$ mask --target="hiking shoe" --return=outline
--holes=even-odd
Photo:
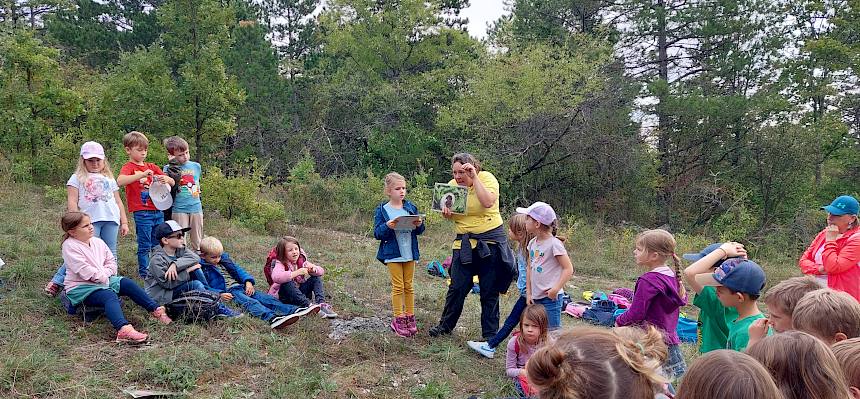
[[[417,323],[414,315],[407,315],[405,316],[407,324],[406,325],[411,335],[414,335],[418,333]]]
[[[161,306],[157,308],[152,312],[150,314],[161,323],[166,325],[171,323],[172,319],[167,315],[166,310],[164,306]]]
[[[321,317],[326,318],[338,318],[338,313],[334,312],[330,304],[326,303],[320,303],[319,305],[320,309],[319,313]]]
[[[395,333],[397,335],[403,337],[411,337],[412,335],[408,329],[406,320],[404,316],[399,316],[393,318],[391,322],[390,327]]]
[[[297,308],[295,312],[289,315],[275,316],[270,321],[270,327],[273,329],[282,329],[290,325],[295,323],[298,319],[302,317],[310,314],[314,314],[320,312],[320,305],[313,305],[308,307]]]
[[[440,325],[439,325],[432,327],[429,331],[429,335],[432,337],[437,337],[443,335],[447,335],[451,334],[451,331],[446,329]]]
[[[146,342],[148,338],[147,334],[136,331],[132,325],[128,324],[122,327],[117,333],[116,342],[121,343],[141,343]]]
[[[467,345],[472,349],[483,356],[490,359],[494,358],[495,349],[488,346],[487,342],[477,341],[467,341]]]
[[[218,309],[216,313],[216,317],[221,318],[235,318],[244,315],[240,312],[238,312],[233,310],[222,303],[218,303]]]
[[[55,283],[51,281],[44,287],[43,291],[45,295],[51,297],[55,297],[63,288],[63,286]]]

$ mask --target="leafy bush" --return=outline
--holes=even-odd
[[[261,190],[262,186],[262,176],[258,173],[244,173],[234,177],[225,177],[217,167],[209,168],[203,178],[201,184],[204,193],[203,202],[207,209],[216,211],[228,219],[235,219],[247,227],[259,231],[265,231],[270,224],[284,220],[285,216],[284,207],[278,202],[266,199]]]

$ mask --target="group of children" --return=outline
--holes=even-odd
[[[813,277],[790,278],[772,287],[763,298],[770,316],[766,317],[756,304],[765,286],[765,273],[736,241],[710,245],[698,253],[683,255],[693,263],[681,272],[674,236],[662,229],[648,230],[637,235],[633,259],[644,272],[637,280],[630,308],[617,317],[615,330],[579,328],[561,334],[561,295],[574,270],[562,238],[557,236],[558,218],[550,205],[538,201],[527,208],[518,208],[508,223],[508,235],[513,243],[517,260],[519,297],[501,329],[488,341],[466,341],[470,349],[492,359],[498,346],[517,328],[507,345],[506,371],[522,397],[612,397],[670,397],[676,393],[671,383],[683,377],[676,398],[745,397],[860,397],[860,304],[850,295],[822,287]],[[62,288],[72,305],[100,306],[117,331],[117,341],[143,342],[148,336],[134,329],[121,312],[118,296],[127,296],[162,323],[171,323],[164,306],[189,291],[203,290],[217,293],[223,302],[232,302],[278,329],[308,314],[338,317],[325,300],[323,285],[324,268],[310,262],[297,239],[283,236],[269,253],[263,270],[270,287],[267,293],[256,290],[254,278],[231,259],[218,239],[202,235],[203,217],[200,199],[200,165],[189,160],[188,142],[174,136],[164,141],[171,162],[163,169],[145,161],[149,144],[143,133],[131,132],[122,139],[129,158],[115,181],[101,145],[90,141],[82,146],[77,169],[68,182],[68,212],[62,217],[64,264],[44,290],[53,296]],[[419,215],[417,206],[406,199],[406,178],[393,172],[383,179],[388,200],[376,208],[373,236],[380,241],[376,259],[386,265],[391,280],[392,332],[405,338],[417,334],[413,280],[419,253],[418,237],[426,229],[420,217],[406,227],[396,221],[399,216]],[[126,187],[126,203],[135,220],[139,272],[146,289],[117,273],[116,240],[129,232],[118,187]],[[676,330],[680,308],[689,302],[684,280],[694,293],[692,304],[700,309],[699,359],[687,370]],[[168,221],[147,194],[152,184],[178,185]],[[241,315],[223,305],[218,313],[229,318]]]
[[[144,342],[148,336],[134,329],[121,312],[118,296],[126,296],[150,312],[159,321],[166,324],[172,322],[163,306],[191,291],[212,291],[220,296],[218,316],[235,317],[242,315],[222,303],[231,302],[243,307],[245,311],[270,323],[271,328],[283,328],[306,314],[320,313],[324,317],[333,318],[338,316],[326,302],[321,278],[325,269],[307,261],[298,241],[292,237],[282,237],[272,251],[266,265],[274,280],[268,293],[256,291],[254,278],[231,260],[216,237],[202,237],[203,218],[200,190],[201,166],[190,159],[188,142],[177,136],[164,139],[170,162],[164,169],[145,161],[149,145],[148,139],[141,132],[130,132],[123,137],[123,146],[129,158],[115,180],[102,145],[91,141],[82,145],[76,170],[67,183],[67,212],[60,221],[65,233],[62,246],[63,264],[45,288],[46,295],[55,296],[62,290],[72,306],[84,305],[104,308],[106,316],[117,330],[117,342]],[[117,275],[117,236],[129,233],[127,217],[118,191],[125,186],[127,210],[134,216],[137,241],[138,271],[145,284],[144,290],[133,280]],[[149,192],[153,184],[164,184],[172,187],[172,206],[166,210],[158,209]],[[165,222],[165,211],[170,215]]]

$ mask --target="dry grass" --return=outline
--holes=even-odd
[[[471,354],[464,341],[480,337],[478,297],[471,294],[454,335],[431,340],[425,332],[438,321],[446,288],[443,280],[429,276],[420,268],[416,273],[416,311],[421,332],[415,339],[401,339],[389,333],[359,333],[339,342],[328,339],[330,323],[317,317],[303,320],[281,333],[272,332],[265,322],[249,317],[200,325],[157,325],[140,309],[126,302],[125,311],[132,323],[151,334],[151,344],[140,347],[113,344],[114,331],[104,318],[86,326],[81,320],[65,315],[55,300],[42,296],[41,289],[60,263],[58,219],[62,206],[35,188],[0,184],[0,256],[8,264],[0,273],[4,285],[0,289],[0,371],[0,397],[79,398],[122,398],[122,389],[132,387],[174,390],[193,398],[298,397],[335,398],[464,398],[475,393],[483,397],[511,396],[514,390],[505,376],[503,355],[491,361]],[[207,218],[205,232],[220,238],[236,261],[258,278],[258,288],[265,288],[260,265],[279,234],[297,235],[313,261],[327,267],[326,288],[342,318],[389,314],[390,305],[388,272],[374,259],[377,243],[369,234],[351,234],[307,226],[284,226],[272,236],[256,234],[224,219]],[[633,231],[605,229],[572,223],[566,233],[577,273],[567,288],[576,297],[585,289],[609,289],[619,286],[631,286],[639,272],[631,261]],[[423,261],[447,257],[451,228],[443,222],[434,222],[421,242]],[[131,236],[120,239],[120,275],[136,276],[135,240]],[[768,273],[782,278],[793,273],[795,269],[783,259],[763,263]],[[680,236],[681,251],[689,251],[707,244],[707,239]],[[515,300],[514,294],[502,297],[503,319]],[[565,327],[577,324],[571,318],[564,318]],[[692,346],[684,349],[692,356]],[[785,260],[798,254],[786,254]]]

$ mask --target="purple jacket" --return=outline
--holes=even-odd
[[[632,304],[626,312],[618,316],[615,324],[619,326],[638,325],[652,325],[663,333],[665,344],[676,345],[681,342],[676,332],[680,307],[687,304],[687,296],[681,297],[678,291],[678,281],[669,267],[660,267],[642,275],[636,282]]]

